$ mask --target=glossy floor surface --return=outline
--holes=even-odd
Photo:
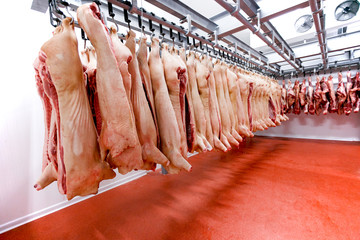
[[[239,148],[226,153],[212,152],[196,155],[190,159],[194,172],[171,176],[152,173],[138,180],[111,190],[0,235],[0,239],[108,239],[145,240],[182,239],[186,240],[227,239],[231,240],[244,239],[258,240],[335,239],[360,239],[360,143],[355,143],[273,138],[254,137]]]

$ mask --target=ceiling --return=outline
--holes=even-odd
[[[234,52],[236,43],[238,53],[242,59],[262,66],[264,70],[281,73],[300,72],[314,68],[325,69],[343,64],[358,63],[360,55],[360,14],[347,21],[337,21],[334,16],[334,12],[337,6],[346,0],[240,0],[241,7],[239,11],[235,11],[236,0],[203,0],[199,1],[189,0],[132,0],[132,4],[140,8],[144,8],[148,13],[153,12],[158,18],[162,17],[178,26],[188,29],[188,23],[179,21],[189,13],[192,17],[191,34],[197,34],[214,42],[216,31],[217,33],[219,46],[223,46]],[[312,15],[313,4],[318,4],[320,20],[314,19],[314,23],[319,23],[317,30],[315,24],[307,31],[299,34],[294,27],[296,20],[303,15]],[[123,5],[124,1],[108,0],[103,3],[110,2],[119,6]],[[76,5],[88,0],[68,0]],[[137,26],[136,14],[132,13],[133,17],[132,25]],[[120,32],[126,32],[127,24],[122,24]],[[261,28],[257,31],[258,18],[261,22]],[[118,24],[123,20],[118,11]],[[317,37],[323,33],[325,40]],[[229,13],[234,12],[234,16]],[[321,32],[321,28],[326,29]]]
[[[301,16],[312,13],[309,3],[303,0],[252,0],[260,7],[262,16],[273,16],[268,22],[274,26],[279,34],[291,48],[295,54],[295,58],[300,58],[305,69],[314,66],[318,66],[322,64],[321,52],[314,24],[311,29],[303,33],[298,33],[295,29],[294,25],[296,20]],[[337,21],[334,16],[335,8],[345,0],[325,0],[321,2],[323,7],[324,19],[327,41],[326,40],[328,53],[327,60],[330,65],[335,61],[341,61],[353,58],[353,51],[359,48],[360,28],[360,14],[347,21]],[[231,15],[214,0],[204,0],[200,1],[188,0],[181,0],[181,2],[205,17],[215,22],[224,31],[243,26],[243,24]],[[270,63],[275,63],[279,65],[283,71],[295,71],[295,69],[272,49],[266,45],[263,41],[246,28],[231,34],[236,37],[256,50],[261,52],[268,58]],[[281,10],[291,8],[298,5],[300,6],[298,9],[282,13]],[[347,27],[345,34],[338,34],[338,30],[343,27]],[[194,30],[201,35],[207,35],[207,33],[198,29]],[[170,14],[169,19],[173,21],[178,21],[178,19]],[[151,7],[155,7],[144,0],[144,6]],[[225,1],[235,6],[235,1],[229,0]],[[252,17],[241,11],[246,18]],[[164,15],[169,15],[167,12],[163,12]],[[223,16],[218,17],[222,12]]]

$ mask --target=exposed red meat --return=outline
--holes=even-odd
[[[322,93],[320,83],[320,79],[317,75],[316,81],[317,79],[316,86],[314,93],[315,112],[318,116],[320,114],[322,106],[321,107],[322,97]]]
[[[306,104],[306,79],[304,79],[302,83],[300,85],[300,90],[299,95],[301,109],[302,107],[303,109]]]
[[[294,84],[295,101],[294,103],[293,112],[293,113],[298,114],[300,114],[301,111],[300,106],[300,101],[299,97],[300,89],[299,82],[297,79]]]
[[[346,100],[344,104],[344,112],[347,116],[348,115],[352,112],[352,105],[350,96],[350,92],[352,88],[353,84],[352,82],[350,70],[347,74],[346,92]]]
[[[320,81],[321,92],[322,102],[323,105],[327,103],[328,101],[326,95],[329,91],[327,83],[326,85],[326,80],[325,76],[323,76]]]
[[[339,115],[343,113],[344,111],[343,106],[346,99],[346,90],[344,84],[342,80],[342,74],[340,71],[338,74],[338,87],[336,92],[337,104],[338,102],[337,106],[338,112],[337,112]]]
[[[186,134],[188,151],[192,153],[195,149],[195,119],[193,109],[192,100],[190,92],[189,82],[189,74],[188,69],[186,69],[186,77],[187,81],[185,85],[185,118]],[[187,68],[186,63],[186,52],[184,48],[181,48],[179,54],[179,55],[185,66]]]
[[[359,78],[359,72],[357,72],[355,77],[351,78],[351,82],[352,86],[348,94],[349,94],[350,99],[351,103],[352,106],[355,107],[357,100],[357,93],[358,89],[357,86],[357,82]]]
[[[314,87],[313,89],[312,84],[311,77],[308,77],[308,83],[309,87],[308,85],[307,100],[308,111],[312,116],[315,112],[314,97]]]
[[[287,93],[285,84],[285,80],[283,80],[282,83],[282,93],[281,97],[282,105],[282,112],[285,114],[287,112],[288,106],[287,97]]]
[[[287,97],[288,105],[287,112],[291,112],[291,110],[295,102],[296,97],[295,94],[294,90],[291,83],[291,80],[288,80],[287,93]]]
[[[81,52],[81,55],[82,63],[85,68],[86,81],[86,85],[87,93],[92,113],[98,136],[100,135],[102,125],[102,121],[101,116],[99,104],[98,94],[96,86],[96,53],[94,48],[93,47],[89,47],[87,48]]]
[[[330,102],[330,112],[336,112],[337,110],[337,106],[336,97],[333,84],[333,78],[331,74],[330,74],[326,82],[327,85],[329,90]]]

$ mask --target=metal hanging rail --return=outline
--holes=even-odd
[[[190,41],[190,37],[193,39],[192,44],[196,49],[193,50],[202,53],[206,52],[214,58],[220,56],[225,62],[233,64],[257,71],[260,73],[265,73],[273,75],[278,74],[278,69],[270,69],[269,65],[262,65],[240,54],[236,50],[233,51],[216,43],[214,43],[202,36],[200,36],[191,32],[191,24],[193,21],[189,18],[188,29],[186,29],[173,23],[168,21],[164,18],[157,17],[154,13],[148,12],[142,8],[138,8],[135,0],[133,4],[128,1],[120,1],[112,0],[110,1],[95,1],[99,6],[102,12],[103,17],[105,21],[110,21],[122,26],[131,28],[137,31],[143,31],[145,34],[152,35],[156,32],[164,41],[171,42],[179,46],[186,46],[191,45]],[[53,4],[55,8],[58,2],[60,7],[65,4],[75,11],[78,7],[78,1],[69,0],[70,4],[65,1],[56,0],[52,0],[48,2]],[[49,13],[57,22],[51,19],[52,26],[57,26],[65,15],[57,13],[59,9],[50,9]],[[112,14],[105,14],[104,8],[110,8],[110,5]],[[113,16],[124,17],[125,21],[120,21]],[[125,39],[125,34],[118,34],[120,39]],[[146,31],[144,25],[149,26]],[[76,21],[74,26],[79,27]],[[209,54],[211,50],[211,46],[213,54]],[[112,3],[114,5],[119,7],[112,7]],[[199,42],[194,42],[196,38]],[[216,47],[219,51],[214,51]],[[84,2],[93,2],[91,1],[81,1]],[[84,35],[83,40],[87,39]],[[196,47],[201,46],[199,50]],[[133,15],[137,13],[137,17]],[[151,24],[154,22],[158,24]],[[133,23],[138,23],[138,27],[137,25]]]
[[[329,64],[327,69],[323,69],[322,66],[316,65],[309,66],[304,69],[300,72],[288,71],[284,72],[281,77],[282,78],[278,77],[278,80],[286,78],[286,76],[296,75],[301,73],[305,75],[307,75],[305,74],[311,75],[314,71],[318,73],[318,72],[322,71],[326,72],[327,70],[334,71],[341,71],[345,69],[355,69],[359,70],[360,68],[360,58],[355,58],[357,59],[345,60],[340,60]]]
[[[177,32],[183,35],[179,38],[185,42],[186,37],[190,37],[199,41],[199,44],[211,46],[212,48],[216,48],[222,53],[223,57],[227,57],[230,61],[230,58],[235,58],[235,62],[240,63],[240,59],[246,62],[250,65],[250,67],[256,70],[260,71],[260,69],[270,72],[274,74],[278,74],[278,69],[273,70],[267,66],[269,65],[263,65],[256,62],[239,54],[234,52],[229,49],[218,44],[214,43],[206,38],[195,33],[195,34],[179,26],[172,22],[167,21],[165,18],[161,18],[152,13],[147,12],[143,9],[138,8],[137,5],[131,3],[127,1],[115,0],[108,0],[108,2],[134,14],[140,15],[147,19],[162,25]],[[191,22],[194,22],[193,18]]]
[[[282,42],[282,49],[278,49],[275,45],[275,40],[274,42],[270,42],[259,30],[260,26],[254,27],[240,12],[240,11],[239,7],[235,8],[230,4],[223,0],[215,0],[215,1],[231,14],[231,15],[237,19],[256,35],[264,42],[270,47],[292,66],[296,71],[300,70],[300,65],[298,66],[295,62],[297,61],[292,61],[296,59],[293,57],[291,57],[291,53],[289,57],[285,54],[286,47],[285,49],[285,41]],[[237,5],[239,6],[240,4],[240,0],[238,0]],[[290,49],[287,47],[288,52],[290,53]],[[274,32],[273,35],[274,37]]]
[[[190,14],[192,21],[193,26],[191,30],[194,31],[195,27],[202,30],[209,34],[214,34],[215,30],[220,27],[213,21],[205,17],[181,2],[177,0],[146,0],[146,1],[159,8],[181,19]],[[268,59],[262,54],[257,51],[244,43],[240,40],[232,36],[227,37],[229,38],[223,38],[224,42],[237,43],[238,49],[244,52],[248,52],[249,51],[253,52],[255,57],[260,60],[266,63]]]

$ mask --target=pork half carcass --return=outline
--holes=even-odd
[[[352,112],[352,105],[351,101],[350,94],[352,87],[353,83],[352,82],[350,70],[347,74],[346,92],[346,100],[344,104],[344,112],[347,116],[348,115]]]
[[[195,124],[196,134],[196,145],[195,147],[196,151],[205,152],[207,148],[211,149],[211,145],[208,142],[205,136],[206,134],[206,121],[204,108],[200,97],[197,85],[196,75],[195,68],[195,53],[190,52],[186,63],[188,71],[188,83],[189,93],[191,97],[194,111]]]
[[[153,90],[156,113],[158,122],[161,146],[161,150],[170,161],[170,165],[165,167],[169,173],[178,173],[182,169],[189,171],[191,171],[191,166],[182,155],[183,149],[182,151],[181,137],[174,109],[171,102],[165,79],[163,66],[159,51],[159,39],[155,37],[152,39],[151,50],[148,63],[149,63],[150,73]]]
[[[285,80],[283,80],[282,83],[282,93],[281,97],[282,105],[282,109],[283,113],[286,113],[287,111],[288,106],[286,105],[288,105],[287,100],[287,93],[285,84]]]
[[[352,87],[351,88],[349,94],[350,99],[351,103],[352,106],[355,107],[357,100],[357,93],[358,89],[357,86],[357,82],[359,78],[359,72],[357,72],[355,77],[351,78]]]
[[[190,92],[189,81],[189,75],[188,68],[186,71],[187,84],[186,82],[185,104],[185,120],[186,132],[188,151],[190,152],[194,152],[196,144],[196,136],[195,119],[192,100]],[[185,48],[181,48],[179,52],[179,55],[181,59],[186,67],[187,68],[186,64],[186,52]]]
[[[139,139],[142,149],[142,156],[144,163],[142,169],[147,170],[154,170],[156,167],[156,163],[161,164],[165,166],[169,165],[169,161],[157,147],[157,130],[155,124],[155,120],[152,115],[152,113],[149,106],[150,106],[145,94],[138,63],[135,50],[136,46],[135,38],[136,34],[132,31],[129,31],[126,41],[125,46],[129,48],[129,49],[132,54],[132,60],[129,64],[129,71],[131,75],[131,98],[137,131]]]
[[[352,90],[355,94],[353,107],[354,107],[354,113],[358,113],[360,109],[360,83],[359,72],[357,72],[356,75],[354,85]]]
[[[139,44],[139,48],[137,52],[137,58],[140,72],[141,78],[144,88],[145,94],[149,104],[150,110],[151,110],[155,125],[157,130],[157,135],[158,133],[158,129],[156,116],[156,112],[153,93],[151,80],[150,75],[150,70],[148,64],[147,43],[147,39],[146,37],[142,37]],[[160,143],[160,139],[158,136],[158,145],[157,143],[158,147]]]
[[[330,99],[328,86],[326,82],[327,82],[325,77],[323,76],[320,81],[321,93],[321,102],[323,110],[323,115],[327,115],[330,103],[329,99]]]
[[[308,77],[308,83],[307,100],[307,107],[308,111],[312,116],[315,112],[314,97],[314,87],[313,89],[312,84],[311,77]]]
[[[242,142],[243,140],[242,138],[237,131],[236,128],[237,122],[236,124],[236,119],[232,103],[231,102],[229,88],[229,82],[231,81],[235,82],[237,77],[236,74],[235,74],[229,70],[229,66],[224,63],[222,65],[224,80],[224,91],[226,102],[228,107],[230,120],[231,124],[231,134],[238,142]],[[230,77],[231,79],[231,80],[229,79]]]
[[[215,148],[225,152],[231,148],[230,144],[225,137],[221,137],[222,132],[221,121],[219,105],[218,100],[216,94],[215,80],[213,68],[213,64],[210,57],[208,57],[207,60],[207,66],[210,72],[210,75],[208,80],[209,94],[209,110],[211,125],[213,133],[213,137],[214,145]]]
[[[225,142],[227,141],[231,144],[235,146],[239,146],[239,142],[231,135],[231,123],[229,114],[228,107],[225,96],[224,85],[226,79],[223,79],[224,75],[226,77],[223,73],[223,70],[221,64],[219,60],[218,59],[215,63],[214,69],[214,73],[217,97],[219,105],[222,127],[222,136],[220,136],[220,139],[224,138],[225,139],[226,137],[226,140],[222,140],[220,141]]]
[[[116,60],[123,80],[123,84],[127,95],[130,106],[132,109],[130,98],[132,82],[128,70],[128,64],[132,61],[133,57],[130,51],[120,40],[118,36],[116,27],[112,26],[109,29],[111,41],[113,45],[113,48]]]
[[[57,164],[49,163],[43,170],[43,174],[34,187],[39,190],[45,187],[54,180],[57,179],[60,192],[66,195],[69,200],[76,196],[83,196],[97,193],[100,181],[107,179],[113,178],[115,174],[107,163],[102,160],[101,161],[96,131],[89,104],[85,87],[84,80],[83,70],[77,47],[77,41],[74,29],[74,25],[71,18],[65,18],[62,23],[54,32],[54,36],[42,46],[38,59],[35,63],[35,66],[43,77],[42,80],[45,92],[55,114],[57,131],[56,135],[57,141]]]
[[[241,95],[240,88],[238,82],[238,75],[234,72],[237,70],[233,67],[232,69],[228,69],[229,73],[228,72],[229,78],[228,76],[229,91],[230,97],[234,112],[235,116],[236,124],[235,129],[243,136],[250,137],[251,135],[245,125],[243,125],[243,121],[242,119],[244,114],[242,101],[241,99]]]
[[[181,139],[181,152],[184,158],[186,158],[188,150],[187,149],[186,129],[185,124],[185,89],[187,81],[186,69],[185,65],[178,55],[176,56],[170,53],[167,44],[162,44],[162,55],[161,57],[163,65],[165,78],[171,102],[174,109],[175,114],[178,126]]]
[[[332,113],[337,111],[337,105],[335,91],[334,92],[333,78],[331,74],[330,74],[326,82],[327,85],[329,90],[330,106],[329,112],[330,111]]]
[[[322,97],[321,93],[322,94],[320,83],[320,79],[317,75],[316,81],[316,85],[314,93],[314,97],[315,111],[316,114],[319,115],[321,111],[322,106],[321,105]]]
[[[288,105],[287,112],[291,112],[291,110],[295,102],[296,96],[295,98],[295,93],[291,83],[291,80],[288,80],[287,91],[287,97]]]
[[[303,79],[303,80],[300,86],[300,90],[299,94],[300,104],[301,109],[303,109],[305,107],[306,103],[306,79]]]
[[[102,123],[101,133],[99,137],[99,141],[102,159],[106,159],[113,168],[117,168],[120,173],[124,174],[134,169],[140,169],[143,165],[141,147],[137,134],[135,122],[123,81],[119,67],[127,71],[126,64],[127,59],[122,60],[126,62],[118,62],[115,55],[114,43],[112,41],[106,27],[101,19],[101,15],[98,7],[95,2],[90,4],[85,4],[78,8],[77,13],[77,18],[81,27],[89,38],[96,51],[97,59],[97,66],[96,79]]]
[[[297,79],[294,84],[294,90],[295,96],[295,100],[293,109],[293,113],[298,114],[300,114],[301,111],[300,106],[300,94],[299,96],[300,90],[299,82]]]
[[[244,75],[242,73],[239,67],[236,70],[237,78],[237,82],[239,94],[237,94],[237,98],[239,98],[238,103],[239,104],[238,109],[240,109],[240,113],[238,114],[241,128],[245,130],[248,133],[244,135],[247,137],[253,137],[254,135],[251,131],[248,124],[247,104],[246,100],[248,98],[245,96],[248,88],[245,81],[242,79]]]
[[[337,113],[340,115],[341,114],[343,114],[344,110],[343,106],[346,99],[346,90],[344,84],[342,80],[342,74],[340,71],[338,74],[338,87],[336,91],[337,105],[337,109],[338,109]]]
[[[322,92],[321,97],[322,95],[322,100],[323,104],[327,102],[328,101],[326,95],[329,91],[328,85],[326,84],[326,80],[325,76],[323,76],[320,81],[320,85]]]
[[[196,76],[198,88],[200,96],[204,109],[204,114],[206,121],[206,138],[207,140],[210,144],[213,149],[214,146],[213,135],[212,126],[211,128],[210,113],[209,106],[210,106],[208,81],[210,76],[210,72],[205,62],[197,57],[195,61]]]

